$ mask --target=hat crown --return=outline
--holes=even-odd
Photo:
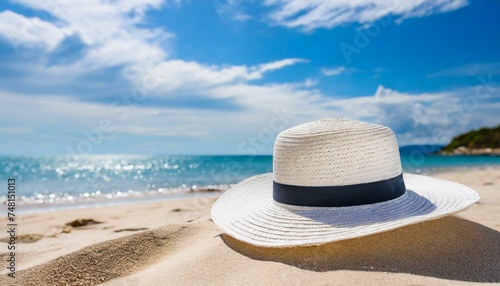
[[[325,119],[296,126],[281,132],[275,142],[273,160],[273,178],[276,183],[298,186],[344,186],[374,182],[389,179],[400,175],[402,171],[397,141],[392,130],[384,126],[347,119],[337,118],[333,119]]]

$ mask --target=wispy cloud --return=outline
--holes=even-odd
[[[428,75],[429,78],[448,77],[470,76],[485,75],[489,74],[494,75],[500,74],[500,63],[480,63],[482,64],[473,63],[441,71]]]
[[[319,79],[312,78],[308,78],[301,84],[305,87],[312,87],[317,85],[319,81],[317,80]]]
[[[340,67],[330,68],[324,68],[320,71],[326,76],[334,76],[339,75],[345,72],[346,70],[345,66],[338,66]]]
[[[254,18],[254,17],[246,13],[245,13],[243,5],[245,0],[216,0],[212,2],[212,3],[217,14],[219,19],[223,21],[227,19],[241,22],[245,22]]]
[[[186,125],[168,126],[154,126],[144,125],[122,126],[118,127],[115,131],[121,133],[133,135],[144,135],[162,137],[204,137],[209,135],[209,133],[206,129],[199,125],[185,124]]]
[[[394,0],[381,1],[365,0],[358,1],[344,0],[334,1],[312,0],[266,0],[265,5],[272,7],[273,11],[268,14],[267,18],[270,23],[287,27],[300,29],[306,31],[311,31],[320,28],[325,28],[329,29],[346,24],[353,23],[367,24],[372,23],[386,16],[394,16],[400,21],[405,19],[452,11],[468,5],[467,0],[410,0],[406,1]]]
[[[175,93],[170,92],[182,90],[196,91],[197,94],[206,94],[202,89],[224,85],[233,84],[237,84],[262,79],[266,73],[299,63],[307,62],[306,60],[300,59],[284,59],[254,66],[244,66],[246,65],[232,66],[206,65],[196,62],[191,62],[180,60],[168,60],[160,62],[153,66],[141,65],[135,65],[127,68],[127,78],[136,85],[144,85],[144,76],[150,77],[154,80],[155,88],[151,95],[157,94],[164,96],[175,96]],[[169,91],[168,95],[164,93]]]
[[[293,65],[297,63],[306,63],[309,61],[305,59],[301,59],[293,58],[291,59],[286,59],[268,63],[262,64],[257,68],[256,67],[257,72],[262,73],[269,71],[270,71],[283,68],[287,66]]]

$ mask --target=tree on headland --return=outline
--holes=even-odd
[[[498,127],[488,128],[485,127],[477,130],[473,130],[463,134],[457,136],[453,138],[449,144],[442,148],[443,153],[458,153],[455,151],[459,148],[467,148],[467,150],[484,149],[495,149],[500,148],[500,125],[496,126]]]

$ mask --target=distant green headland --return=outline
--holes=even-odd
[[[473,130],[457,136],[452,139],[450,143],[441,149],[440,153],[447,155],[500,155],[500,124],[496,127],[490,128],[482,128],[477,130]]]

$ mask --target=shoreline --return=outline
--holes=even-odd
[[[43,198],[31,198],[21,197],[16,199],[16,205],[22,210],[18,210],[18,213],[38,213],[46,211],[69,210],[74,209],[102,207],[120,205],[136,204],[152,202],[157,202],[202,196],[219,195],[231,187],[231,184],[223,185],[212,185],[197,187],[182,187],[152,191],[145,191],[141,192],[137,191],[122,192],[118,195],[104,194],[94,194],[86,195],[82,194],[78,197],[67,196],[54,199],[47,196]],[[5,197],[0,201],[0,204],[5,205],[7,201]]]
[[[154,191],[136,191],[122,192],[118,195],[114,194],[94,194],[86,195],[82,194],[78,197],[63,197],[50,199],[49,196],[42,198],[30,198],[22,197],[17,199],[16,203],[19,208],[18,214],[28,214],[59,211],[60,210],[66,210],[92,208],[107,207],[121,205],[130,205],[184,199],[195,198],[199,196],[218,196],[230,188],[233,184],[225,184],[223,185],[213,185],[193,187],[181,187],[166,189],[161,189]],[[500,173],[500,165],[478,165],[480,166],[442,167],[438,168],[416,169],[404,173],[410,173],[431,176],[455,172],[493,170],[498,170]],[[0,201],[1,206],[6,204],[6,199],[4,196]]]

